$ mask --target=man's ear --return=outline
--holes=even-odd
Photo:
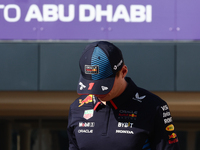
[[[122,78],[124,78],[127,74],[128,73],[128,69],[126,65],[124,65],[121,70]]]

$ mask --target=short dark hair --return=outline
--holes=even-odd
[[[122,68],[116,73],[116,77],[119,77],[120,72]],[[122,67],[125,65],[124,62],[123,63]]]

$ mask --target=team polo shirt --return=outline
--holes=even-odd
[[[137,87],[134,83],[130,78],[126,77],[126,80],[128,84],[124,92],[118,97],[112,100],[108,101],[105,106],[98,98],[93,95],[82,95],[71,104],[70,109],[68,121],[69,150],[179,150],[178,139],[176,132],[175,132],[173,123],[169,108],[166,102],[157,96],[146,90],[141,88]]]

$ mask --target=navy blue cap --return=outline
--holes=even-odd
[[[79,82],[77,88],[77,93],[81,95],[90,94],[94,94],[101,95],[108,94],[111,90],[113,86],[115,80],[115,76],[118,71],[122,68],[124,62],[121,50],[111,43],[106,41],[98,41],[90,44],[85,48],[80,59],[79,64],[81,72]]]

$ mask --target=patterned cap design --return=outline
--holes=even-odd
[[[77,90],[78,94],[82,95],[85,94],[93,94],[104,95],[108,93],[112,89],[114,82],[116,73],[122,68],[124,60],[120,49],[118,48],[113,44],[106,41],[100,41],[89,44],[86,48],[85,48],[79,62],[81,73],[78,86],[77,85]]]

